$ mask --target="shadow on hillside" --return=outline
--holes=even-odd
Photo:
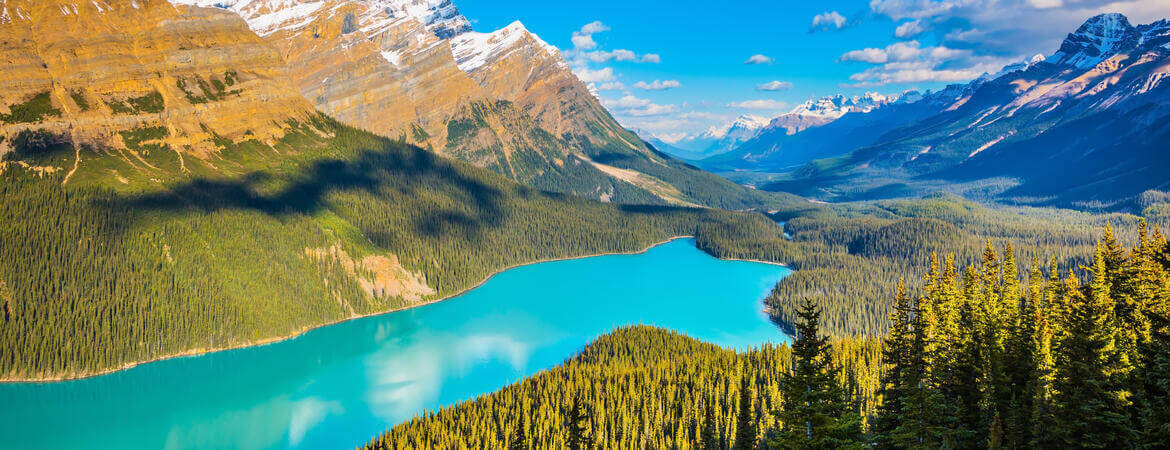
[[[196,179],[172,185],[165,191],[125,199],[124,207],[141,210],[176,212],[194,210],[209,212],[230,209],[248,209],[274,216],[298,214],[310,215],[325,208],[357,215],[367,215],[362,231],[368,235],[380,232],[376,224],[381,216],[408,217],[415,232],[430,236],[439,236],[458,231],[473,236],[481,230],[502,224],[507,194],[485,177],[477,177],[472,169],[458,167],[422,150],[396,144],[389,144],[381,150],[361,150],[352,158],[315,160],[305,169],[288,173],[273,170],[259,171],[234,179]]]

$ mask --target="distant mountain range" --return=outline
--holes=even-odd
[[[742,115],[723,126],[711,127],[706,131],[668,143],[663,141],[650,132],[639,130],[638,134],[664,151],[685,159],[696,160],[719,157],[734,150],[760,147],[779,136],[786,136],[827,124],[850,112],[869,112],[893,101],[897,98],[871,92],[863,95],[850,97],[839,95],[810,99],[787,113],[770,118],[749,114]]]
[[[780,138],[762,146],[755,140],[726,155],[702,162],[707,168],[775,171],[800,165],[785,178],[762,188],[789,191],[829,199],[856,199],[903,195],[928,186],[963,185],[1000,200],[1031,204],[1100,207],[1122,206],[1145,190],[1170,188],[1170,71],[1170,21],[1134,26],[1121,14],[1104,14],[1089,19],[1067,38],[1050,58],[1036,58],[1006,67],[1002,72],[920,96],[914,95],[864,114],[849,114],[829,124]]]

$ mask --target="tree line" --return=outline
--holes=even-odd
[[[1025,275],[1010,244],[998,252],[988,243],[979,262],[960,268],[953,257],[930,257],[920,289],[900,283],[890,302],[889,331],[881,338],[828,338],[822,330],[822,308],[809,298],[802,301],[793,324],[794,343],[736,352],[649,327],[624,328],[602,337],[564,364],[491,394],[423,415],[395,427],[370,442],[366,448],[705,448],[1165,448],[1170,445],[1170,244],[1160,232],[1139,224],[1135,245],[1127,250],[1107,226],[1088,265],[1062,268],[1051,259],[1045,264],[1035,261]]]

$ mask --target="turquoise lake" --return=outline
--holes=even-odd
[[[643,323],[673,329],[723,346],[743,348],[788,340],[766,317],[762,302],[773,285],[790,272],[784,267],[759,263],[718,260],[696,249],[692,240],[682,238],[635,255],[614,255],[536,264],[508,270],[463,295],[424,307],[340,323],[308,332],[298,338],[269,345],[161,361],[104,376],[68,382],[0,385],[0,448],[247,448],[348,448],[365,443],[383,430],[426,410],[456,403],[494,390],[564,361],[598,336],[618,326]]]

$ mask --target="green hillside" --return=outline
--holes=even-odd
[[[252,140],[238,145],[222,139],[217,153],[204,159],[173,151],[166,143],[166,128],[151,128],[123,134],[128,150],[74,149],[58,136],[24,134],[6,160],[0,179],[0,281],[4,326],[0,328],[0,377],[18,379],[84,375],[166,355],[244,345],[291,334],[332,321],[406,307],[458,293],[504,267],[546,259],[638,250],[673,236],[711,233],[731,227],[748,227],[778,243],[781,231],[762,215],[658,206],[616,206],[537,191],[478,168],[343,126],[321,115],[310,123],[290,124],[293,131],[271,146]]]

